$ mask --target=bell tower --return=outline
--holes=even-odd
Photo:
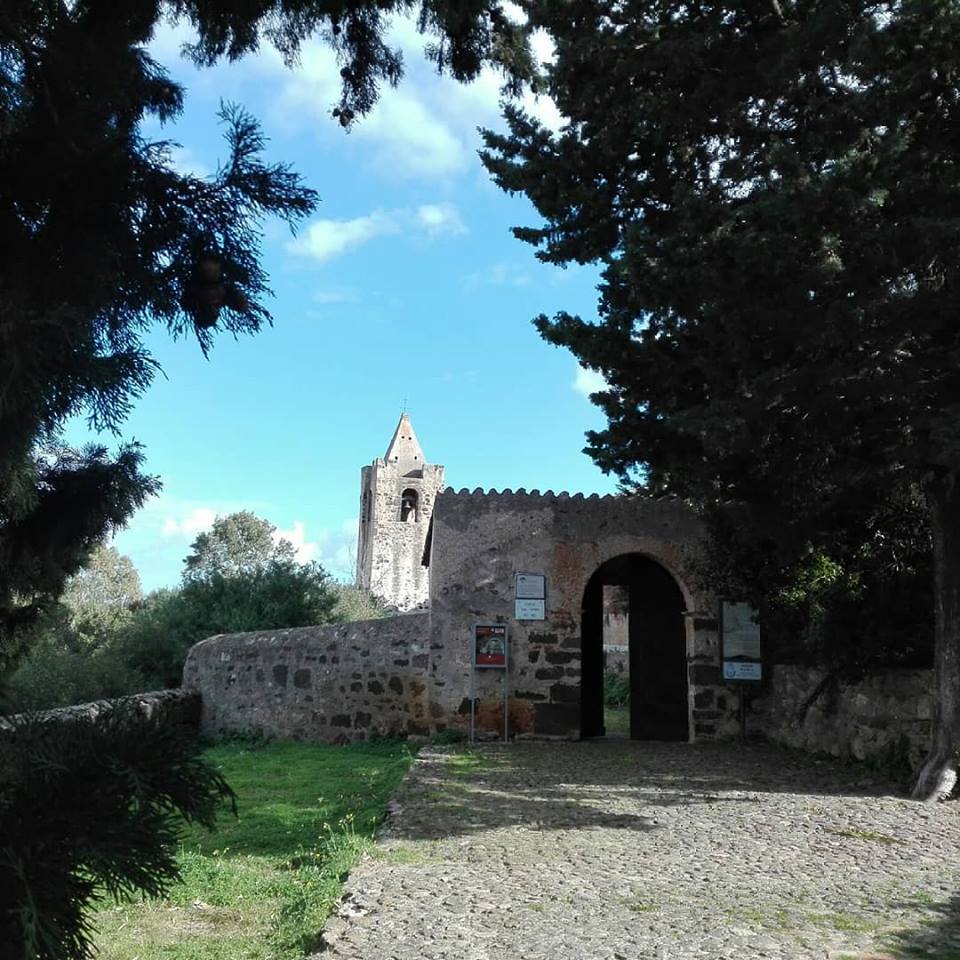
[[[400,611],[407,611],[426,604],[429,598],[429,570],[421,563],[435,497],[443,488],[443,465],[427,464],[407,413],[403,412],[384,456],[361,468],[361,491],[357,567],[357,585],[369,591]]]

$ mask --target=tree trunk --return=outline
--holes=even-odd
[[[920,772],[912,794],[915,799],[933,801],[949,797],[957,781],[957,749],[960,744],[960,477],[953,473],[939,475],[925,485],[925,493],[932,530],[934,554],[935,649],[934,655],[935,705],[931,750]]]

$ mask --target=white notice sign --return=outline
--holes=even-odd
[[[761,672],[761,664],[758,662],[749,662],[725,661],[723,665],[723,676],[725,680],[754,680],[758,681],[762,679]]]
[[[748,603],[732,603],[724,601],[722,611],[723,645],[723,660],[738,659],[761,660],[760,626],[754,619],[755,610]]]
[[[515,601],[515,620],[545,620],[545,599],[516,598]]]
[[[515,592],[515,597],[519,598],[545,599],[545,576],[541,574],[536,574],[516,573]]]

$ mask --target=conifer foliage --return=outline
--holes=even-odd
[[[189,51],[199,65],[238,58],[270,42],[292,63],[303,41],[315,35],[333,47],[341,64],[342,96],[330,110],[345,127],[373,107],[381,84],[399,81],[403,60],[385,39],[393,16],[415,15],[433,62],[460,80],[472,79],[486,63],[502,68],[509,87],[531,73],[525,32],[504,16],[499,0],[225,0],[149,0],[117,4],[99,0],[5,0],[0,7],[0,397],[0,673],[12,668],[20,652],[17,638],[103,535],[124,522],[157,486],[143,471],[142,451],[131,444],[112,457],[106,450],[72,451],[59,444],[59,432],[69,417],[86,413],[94,427],[116,430],[158,369],[143,342],[147,329],[160,324],[176,336],[190,336],[206,354],[219,333],[253,333],[271,319],[263,302],[268,290],[260,258],[263,219],[275,216],[294,224],[314,210],[318,198],[287,165],[263,160],[264,139],[255,120],[237,106],[223,105],[219,118],[226,140],[225,159],[214,176],[204,178],[182,173],[171,162],[172,143],[145,138],[144,119],[173,120],[182,110],[185,92],[147,52],[147,44],[163,23],[180,18],[195,27],[198,38]]]
[[[549,31],[557,50],[543,82],[569,123],[555,136],[514,106],[507,110],[510,135],[487,134],[486,163],[502,187],[528,195],[546,223],[514,231],[550,263],[599,262],[605,266],[596,321],[563,314],[536,321],[547,340],[570,349],[610,384],[597,398],[609,421],[606,429],[590,434],[588,451],[603,468],[640,479],[648,491],[686,496],[707,505],[733,500],[753,504],[772,544],[794,518],[840,523],[858,488],[922,491],[933,541],[938,708],[933,749],[916,787],[916,796],[933,797],[950,791],[960,733],[960,149],[960,9],[953,0],[900,0],[684,2],[677,0],[530,0],[531,22]]]
[[[75,717],[66,723],[21,717],[0,728],[0,954],[6,960],[76,960],[93,956],[92,929],[84,913],[96,895],[125,896],[141,891],[149,895],[161,895],[178,875],[175,854],[180,818],[211,828],[223,801],[234,802],[234,794],[219,772],[201,757],[198,739],[144,718],[133,701],[121,702],[97,718]]]
[[[107,533],[124,523],[158,486],[145,472],[139,447],[68,449],[61,438],[69,418],[86,414],[94,427],[116,430],[158,369],[144,342],[149,327],[194,338],[206,355],[219,333],[253,333],[270,320],[264,303],[267,287],[260,256],[263,221],[275,216],[293,225],[314,210],[318,196],[286,165],[263,160],[264,139],[255,120],[238,107],[224,104],[219,117],[226,140],[226,159],[209,179],[178,172],[172,162],[172,144],[145,138],[144,119],[173,120],[182,109],[184,92],[147,52],[147,43],[165,20],[183,18],[198,30],[192,54],[200,65],[242,56],[268,41],[293,62],[301,42],[314,33],[333,46],[341,63],[342,97],[330,112],[346,127],[372,107],[381,83],[395,83],[402,73],[401,57],[384,40],[392,15],[417,14],[434,62],[460,79],[471,79],[486,62],[503,67],[514,85],[530,69],[525,33],[504,17],[500,0],[372,0],[4,0],[0,5],[0,678],[16,665],[29,627]],[[174,812],[209,824],[215,799],[228,794],[227,786],[196,759],[195,747],[175,744],[159,729],[136,731],[119,723],[110,727],[18,727],[0,740],[0,947],[6,956],[55,960],[88,956],[89,939],[82,913],[98,882],[110,890],[158,891],[173,875]]]

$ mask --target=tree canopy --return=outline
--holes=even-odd
[[[534,0],[528,6],[532,24],[547,29],[557,48],[545,85],[569,123],[555,136],[514,106],[506,109],[510,135],[486,134],[486,163],[502,187],[528,195],[545,223],[515,230],[549,262],[600,262],[604,267],[597,320],[561,315],[536,321],[547,340],[570,349],[610,385],[595,397],[609,419],[606,429],[589,434],[588,450],[600,465],[653,492],[688,497],[708,507],[739,500],[749,506],[773,553],[779,541],[831,537],[858,524],[894,490],[921,489],[934,542],[939,708],[936,743],[918,784],[918,795],[938,795],[952,786],[953,751],[960,737],[960,483],[960,341],[957,334],[960,227],[960,8],[948,0],[822,4],[795,0],[689,3],[672,0],[582,0],[562,5]]]
[[[286,539],[275,539],[276,527],[248,510],[216,517],[210,531],[200,533],[191,546],[191,553],[184,559],[184,583],[211,579],[215,575],[234,577],[254,574],[273,563],[286,564],[295,562],[294,546]]]
[[[402,59],[385,39],[393,16],[415,16],[427,42],[427,57],[462,81],[473,78],[485,63],[500,67],[514,86],[531,71],[524,29],[513,24],[498,0],[257,0],[246,4],[168,0],[120,5],[84,0],[71,3],[11,0],[0,11],[0,311],[0,674],[14,667],[26,628],[95,545],[126,520],[158,486],[143,470],[143,453],[136,445],[75,451],[64,448],[60,432],[69,418],[85,414],[94,428],[119,431],[125,416],[158,370],[143,337],[157,324],[176,336],[193,336],[206,354],[219,333],[253,333],[271,319],[264,302],[269,291],[260,256],[263,222],[273,216],[295,225],[315,208],[318,198],[287,165],[263,160],[264,140],[255,120],[237,106],[225,105],[221,113],[226,156],[213,177],[179,173],[171,162],[171,143],[143,136],[144,119],[173,120],[182,110],[185,92],[147,52],[153,33],[169,20],[188,21],[198,34],[189,52],[200,65],[243,56],[265,42],[275,45],[292,64],[303,41],[315,35],[334,48],[341,66],[342,96],[332,112],[345,127],[371,108],[383,83],[396,84],[402,75]]]

